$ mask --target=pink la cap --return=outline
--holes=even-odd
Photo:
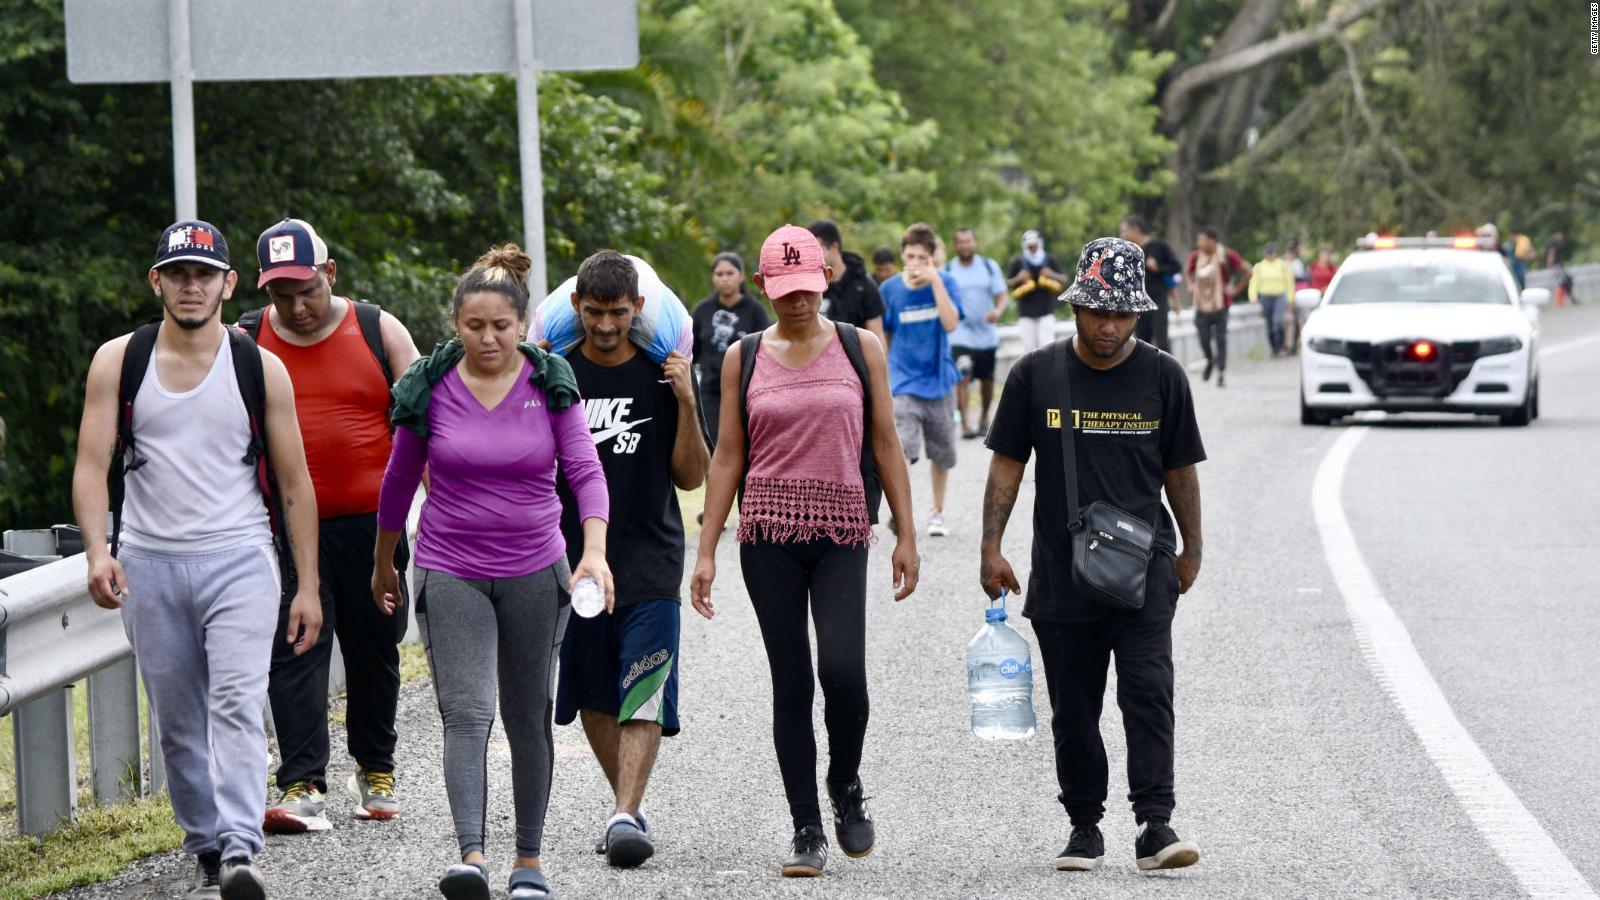
[[[779,298],[798,291],[821,292],[827,290],[826,264],[820,244],[809,230],[787,223],[767,237],[762,246],[758,270],[762,277],[764,293],[770,298]]]

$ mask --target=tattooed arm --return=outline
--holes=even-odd
[[[1000,452],[993,452],[984,494],[982,514],[983,530],[981,546],[980,581],[982,588],[991,599],[999,597],[1002,589],[1021,594],[1020,585],[1001,548],[1003,535],[1016,500],[1026,463],[1012,458]]]
[[[1200,570],[1203,545],[1201,523],[1201,502],[1197,471],[1193,464],[1182,468],[1166,471],[1164,480],[1167,498],[1182,538],[1183,549],[1177,558],[1177,568],[1179,576],[1179,593],[1185,593],[1192,586]]]

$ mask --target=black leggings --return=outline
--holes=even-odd
[[[740,555],[745,583],[762,632],[773,682],[773,733],[776,753],[795,827],[822,824],[815,779],[817,750],[812,721],[814,684],[806,622],[808,601],[817,636],[818,659],[817,676],[823,689],[830,756],[827,782],[837,788],[853,782],[859,769],[869,711],[865,659],[865,610],[867,547],[845,547],[829,541],[783,544],[761,542],[741,544]]]

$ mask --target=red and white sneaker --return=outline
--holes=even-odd
[[[369,771],[358,765],[356,773],[352,775],[347,784],[347,790],[356,804],[355,815],[358,819],[383,821],[396,817],[399,809],[395,794],[394,777],[392,772]]]
[[[324,815],[325,802],[323,793],[311,782],[302,780],[290,783],[285,789],[278,804],[269,808],[264,816],[263,831],[272,834],[296,834],[331,830],[332,824]]]

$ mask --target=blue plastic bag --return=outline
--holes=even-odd
[[[668,355],[674,351],[693,358],[693,329],[690,313],[679,298],[659,277],[652,267],[640,258],[629,255],[629,259],[638,271],[639,290],[644,299],[642,310],[630,327],[629,338],[656,363],[664,363]],[[571,301],[577,281],[575,276],[566,280],[546,297],[535,310],[529,330],[529,340],[548,342],[555,353],[565,354],[580,342],[583,333]]]

